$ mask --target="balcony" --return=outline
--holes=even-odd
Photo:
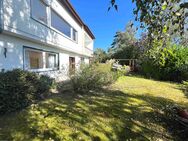
[[[84,48],[84,54],[86,54],[88,56],[93,57],[93,41],[86,33],[85,35]]]
[[[84,55],[91,57],[93,57],[93,50],[90,49],[85,47],[84,50]]]

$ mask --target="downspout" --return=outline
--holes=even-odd
[[[3,0],[0,0],[0,35],[3,31]]]

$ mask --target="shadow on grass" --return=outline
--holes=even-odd
[[[175,125],[166,113],[168,105],[174,105],[174,102],[163,98],[150,96],[146,94],[140,95],[127,94],[117,90],[101,90],[101,91],[84,94],[76,94],[71,92],[69,93],[55,95],[47,100],[38,104],[32,106],[27,109],[15,114],[8,115],[0,118],[0,140],[32,140],[36,139],[43,140],[53,140],[57,141],[64,140],[88,140],[99,141],[108,140],[113,141],[136,140],[155,140],[159,139],[170,140],[180,140],[188,138],[188,136],[181,133],[177,133],[174,127]]]

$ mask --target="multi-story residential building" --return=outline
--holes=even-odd
[[[0,0],[0,69],[9,70],[13,69],[18,68],[25,70],[33,71],[49,75],[55,77],[61,78],[71,70],[78,68],[81,62],[89,63],[89,59],[93,56],[93,46],[95,37],[90,30],[84,23],[74,9],[68,0]]]

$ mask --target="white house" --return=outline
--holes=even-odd
[[[10,70],[15,68],[19,68],[25,70],[33,71],[49,75],[53,77],[58,78],[65,79],[63,74],[67,74],[71,70],[79,67],[79,64],[82,62],[88,63],[93,54],[93,46],[95,37],[90,30],[84,23],[74,9],[68,0],[0,0],[0,70]]]

